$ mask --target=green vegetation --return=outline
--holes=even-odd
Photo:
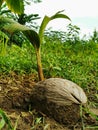
[[[63,40],[58,37],[58,33],[63,37],[66,35],[61,33],[63,32],[55,32],[50,31],[50,37],[49,35],[49,31],[45,36],[44,42],[41,47],[42,51],[41,53],[42,59],[43,69],[45,77],[45,78],[50,77],[60,77],[69,79],[77,83],[82,87],[87,89],[88,91],[91,87],[95,87],[97,90],[98,84],[98,79],[97,81],[98,73],[98,44],[94,42],[91,38],[91,37],[87,40],[83,41],[85,40],[79,39],[75,44],[73,41],[77,36],[72,39],[67,40],[69,41],[64,41],[64,38]],[[10,46],[7,46],[6,52],[5,56],[3,55],[0,56],[0,73],[8,74],[9,73],[12,71],[13,71],[19,74],[20,73],[36,73],[37,71],[36,55],[34,54],[36,53],[33,47],[29,42],[25,41],[21,47],[18,46],[13,44],[10,48]],[[55,36],[55,40],[53,40],[54,38],[54,34]],[[68,39],[68,38],[69,37],[65,38]],[[0,48],[2,45],[1,43],[1,45]]]

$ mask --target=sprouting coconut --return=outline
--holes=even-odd
[[[53,118],[60,123],[67,125],[71,124],[71,125],[76,123],[80,118],[80,105],[82,105],[86,104],[87,100],[87,98],[82,88],[80,87],[76,84],[71,81],[65,79],[57,78],[50,78],[43,81],[38,82],[34,87],[33,90],[32,99],[33,107],[41,111],[47,115]]]

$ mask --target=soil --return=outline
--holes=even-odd
[[[12,72],[8,75],[1,75],[0,78],[0,107],[6,114],[10,120],[13,127],[14,127],[16,122],[17,122],[17,129],[15,130],[82,130],[83,128],[83,123],[85,126],[89,125],[89,126],[93,125],[94,126],[98,126],[98,120],[97,122],[95,118],[91,117],[89,113],[85,113],[83,116],[75,125],[71,125],[71,124],[66,126],[62,124],[60,124],[53,119],[49,117],[45,114],[40,111],[38,111],[32,107],[31,95],[32,89],[36,82],[38,82],[36,75],[31,74],[29,75],[18,75]],[[92,109],[93,112],[96,111],[96,116],[98,119],[98,110],[96,109],[97,110]],[[7,125],[2,129],[3,130],[7,130]],[[92,130],[94,130],[93,127]],[[91,128],[89,129],[91,130]],[[89,130],[88,128],[87,130]],[[84,120],[81,120],[82,119]]]

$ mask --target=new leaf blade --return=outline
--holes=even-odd
[[[51,20],[58,18],[62,18],[67,19],[71,21],[71,20],[68,16],[64,14],[58,14],[60,13],[53,15],[51,18]]]
[[[66,15],[61,13],[64,11],[59,11],[54,15],[50,17],[46,16],[45,16],[41,24],[39,32],[39,36],[41,41],[40,43],[42,43],[43,39],[43,37],[44,31],[48,23],[52,20],[59,18],[63,18],[71,21],[71,19]]]
[[[41,44],[43,40],[43,37],[44,31],[46,27],[50,20],[50,17],[46,16],[45,16],[41,24],[39,32],[40,42]]]

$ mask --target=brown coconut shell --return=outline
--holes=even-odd
[[[57,78],[51,78],[43,81],[38,82],[33,88],[32,101],[33,107],[34,107],[40,111],[41,111],[47,115],[53,118],[60,123],[62,123],[66,125],[75,124],[80,118],[80,104],[86,104],[87,100],[87,98],[82,88],[80,87],[76,84],[71,81],[65,79]]]

